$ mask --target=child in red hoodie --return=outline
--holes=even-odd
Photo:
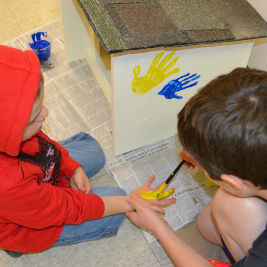
[[[122,189],[114,187],[106,187],[92,188],[88,178],[98,172],[103,166],[105,162],[104,153],[94,138],[84,133],[77,134],[69,139],[59,143],[52,140],[40,130],[48,112],[42,105],[44,92],[43,85],[43,78],[40,72],[40,64],[36,55],[31,51],[23,51],[5,46],[0,46],[0,152],[0,247],[5,250],[11,255],[18,256],[22,253],[40,252],[52,246],[72,244],[88,240],[96,239],[115,235],[124,217],[123,213],[131,211],[132,207],[126,202],[127,197]],[[152,208],[163,213],[163,209],[158,206],[164,206],[172,203],[176,200],[173,198],[168,200],[154,201]],[[150,178],[142,188],[149,190],[153,178]],[[140,197],[140,188],[130,194],[134,197]]]

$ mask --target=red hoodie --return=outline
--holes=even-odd
[[[68,182],[65,178],[69,179],[80,164],[70,158],[67,151],[56,142],[51,140],[41,131],[26,141],[21,142],[23,131],[28,121],[39,85],[40,75],[40,64],[37,56],[31,51],[24,51],[0,45],[0,248],[23,253],[38,252],[48,248],[58,239],[65,224],[79,224],[86,220],[100,218],[104,212],[104,204],[101,198],[93,194],[86,194],[68,187]]]

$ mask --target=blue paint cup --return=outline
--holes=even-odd
[[[41,40],[41,35],[47,37],[47,34],[43,32],[38,32],[34,34],[32,34],[32,39],[33,41],[34,42],[29,44],[31,48],[35,53],[38,57],[40,61],[45,61],[49,59],[51,51],[51,43],[45,40]]]

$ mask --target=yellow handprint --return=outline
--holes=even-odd
[[[167,186],[166,183],[163,183],[160,188],[156,191],[150,190],[152,191],[146,191],[142,189],[141,189],[140,193],[142,198],[145,199],[156,199],[158,200],[163,199],[168,197],[174,193],[174,190],[172,189],[170,189],[164,192]]]
[[[175,73],[177,73],[181,70],[179,68],[175,68],[171,70],[170,70],[176,63],[179,58],[180,57],[177,57],[171,60],[171,59],[175,52],[174,51],[165,56],[161,62],[160,62],[162,55],[163,57],[164,52],[162,51],[156,55],[152,62],[146,75],[142,77],[138,77],[138,76],[140,72],[140,65],[135,66],[133,70],[134,76],[134,78],[132,84],[132,88],[133,92],[140,94],[143,94],[149,91],[154,87],[156,86],[169,76]]]

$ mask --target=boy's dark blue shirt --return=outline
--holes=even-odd
[[[251,249],[249,249],[249,255],[245,257],[241,260],[233,264],[232,267],[266,267],[267,265],[267,225],[265,229],[261,234],[260,234],[258,238],[254,241]]]

